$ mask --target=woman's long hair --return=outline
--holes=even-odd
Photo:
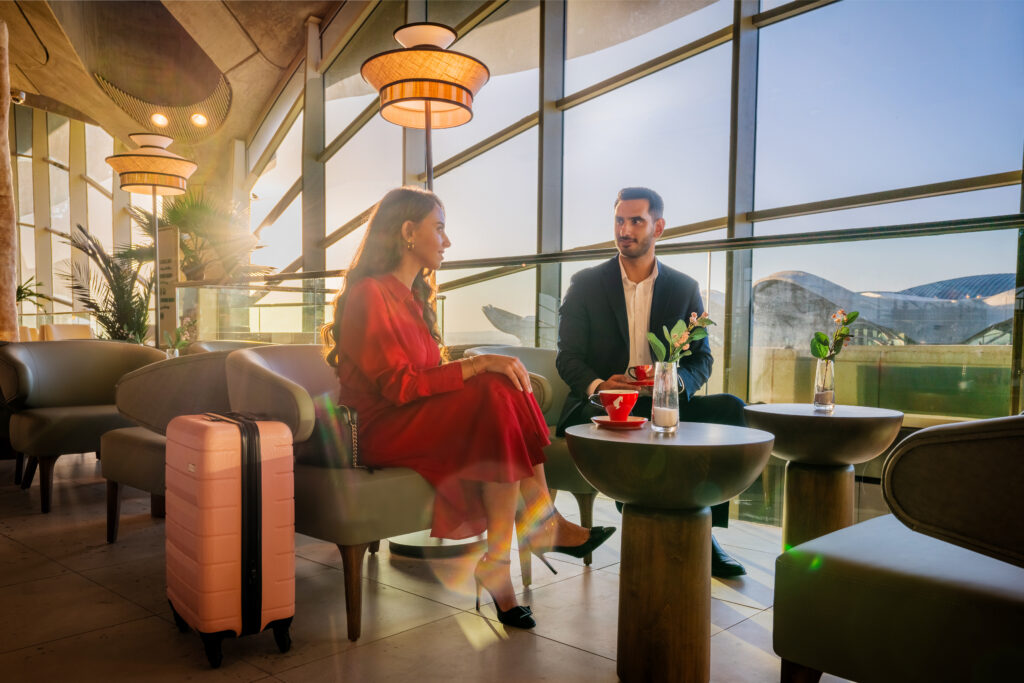
[[[342,333],[341,324],[348,294],[354,285],[367,277],[391,272],[398,266],[407,247],[401,229],[406,221],[420,222],[428,216],[435,207],[444,207],[435,193],[415,187],[408,186],[390,190],[373,209],[366,234],[346,274],[344,284],[334,301],[334,321],[323,326],[321,332],[324,345],[327,350],[326,360],[331,366],[336,367]],[[436,293],[427,278],[430,271],[424,267],[416,276],[411,287],[415,299],[421,303],[426,324],[439,346],[443,345],[433,305]]]

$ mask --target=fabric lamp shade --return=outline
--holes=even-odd
[[[187,181],[197,168],[197,164],[165,149],[173,142],[171,138],[157,134],[141,133],[128,136],[140,147],[134,151],[107,157],[106,161],[119,176],[120,188],[126,192],[142,194],[179,195],[185,193]]]
[[[375,55],[364,62],[361,69],[361,76],[380,93],[380,113],[384,119],[406,128],[427,128],[426,111],[430,111],[430,128],[449,128],[461,125],[471,120],[473,100],[479,90],[489,80],[489,71],[481,61],[467,55],[445,49],[456,38],[453,30],[440,24],[421,23],[407,25],[396,30],[395,36],[405,47]]]

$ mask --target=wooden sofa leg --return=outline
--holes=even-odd
[[[166,515],[165,496],[160,494],[151,493],[151,518],[165,518]]]
[[[581,526],[588,528],[593,527],[593,510],[596,497],[596,493],[574,493],[580,512]],[[583,557],[585,566],[590,566],[592,563],[592,552]]]
[[[781,663],[781,674],[780,679],[781,683],[818,683],[822,675],[822,672],[782,658]]]
[[[341,553],[342,558],[346,603],[348,637],[350,641],[357,641],[361,634],[362,561],[369,544],[343,545],[339,544],[338,547]]]
[[[15,467],[14,484],[20,486],[22,482],[24,471],[24,454],[18,452],[14,460],[16,460]]]
[[[116,542],[118,534],[121,503],[121,490],[117,481],[107,480],[107,491],[106,495],[107,509],[107,542],[112,543]]]
[[[55,462],[58,456],[39,456],[37,457],[40,480],[41,513],[50,513],[52,493],[53,473]]]
[[[377,540],[370,543],[368,547],[370,553],[373,554],[379,552],[380,546],[380,540]]]
[[[27,490],[31,486],[37,467],[37,458],[30,456],[25,456],[27,461],[21,483],[21,490]]]

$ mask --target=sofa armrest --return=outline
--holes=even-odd
[[[1024,527],[1018,523],[1024,514],[1024,498],[1021,494],[1021,484],[1024,480],[1024,415],[932,427],[916,432],[902,441],[886,461],[883,472],[883,495],[896,517],[911,529],[1019,566],[1024,566]]]
[[[551,384],[544,376],[530,372],[529,377],[533,392],[542,413],[547,413],[551,406],[553,398],[553,394]]]
[[[239,412],[285,423],[291,429],[295,443],[307,441],[312,433],[316,419],[313,399],[304,387],[263,365],[258,356],[249,355],[244,350],[232,352],[226,362],[229,400],[232,410]]]
[[[116,402],[119,413],[139,424],[161,434],[165,434],[167,425],[173,418],[182,415],[212,412],[224,412],[230,410],[228,398],[225,365],[229,351],[190,355],[153,363],[126,374],[118,381],[116,389]]]

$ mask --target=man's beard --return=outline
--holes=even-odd
[[[653,237],[645,239],[637,239],[627,245],[625,245],[616,239],[616,245],[620,254],[626,258],[638,258],[648,253],[650,247],[653,241]]]

